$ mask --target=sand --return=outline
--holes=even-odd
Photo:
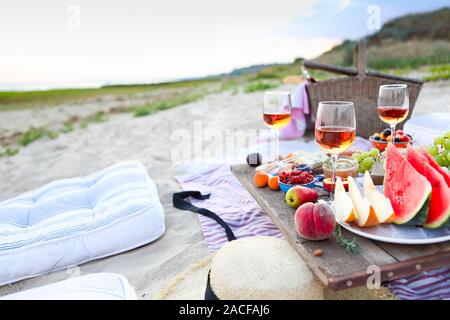
[[[61,135],[56,140],[44,139],[35,142],[22,149],[16,157],[0,158],[0,200],[4,200],[57,179],[83,175],[96,171],[119,161],[129,159],[138,159],[145,165],[156,184],[165,210],[167,230],[164,236],[153,244],[119,255],[84,264],[75,272],[83,274],[95,272],[115,272],[125,275],[136,290],[139,298],[150,299],[172,278],[188,265],[209,254],[195,214],[174,209],[171,202],[172,193],[180,190],[174,178],[174,166],[171,160],[171,147],[180,142],[171,140],[171,133],[181,128],[194,132],[193,121],[202,120],[205,125],[210,125],[216,128],[244,128],[255,125],[261,117],[261,93],[232,95],[230,91],[205,97],[199,102],[184,105],[146,117],[136,118],[129,114],[112,115],[107,122],[94,124],[85,129],[78,129],[70,133]],[[61,271],[44,276],[19,282],[13,285],[0,287],[0,295],[49,283],[69,277],[71,272]],[[29,114],[28,110],[0,114],[0,127],[7,127],[14,116],[20,119],[20,113]],[[59,113],[58,108],[49,108],[42,111],[46,113]]]
[[[110,116],[109,120],[103,123],[91,124],[87,129],[77,129],[54,140],[44,139],[35,142],[22,149],[19,154],[13,157],[0,158],[0,200],[4,200],[57,179],[84,175],[101,169],[119,161],[129,159],[139,159],[145,166],[157,185],[158,191],[165,210],[167,230],[164,236],[152,244],[115,256],[87,263],[74,270],[56,272],[48,275],[26,280],[7,286],[0,287],[0,295],[11,293],[64,279],[74,274],[81,275],[96,272],[113,272],[125,275],[135,289],[140,299],[151,299],[157,297],[160,290],[173,278],[188,266],[201,258],[207,257],[209,253],[195,214],[174,209],[171,202],[172,193],[180,190],[174,178],[174,165],[180,161],[190,159],[172,159],[172,150],[180,144],[172,135],[175,131],[185,135],[194,134],[194,122],[212,127],[222,132],[228,129],[262,128],[261,113],[262,92],[256,92],[252,94],[225,92],[208,96],[197,102],[187,104],[145,117],[136,118],[129,114],[119,114]],[[64,120],[61,114],[61,109],[71,113],[76,111],[97,110],[113,105],[102,101],[89,101],[88,104],[47,108],[40,110],[9,111],[0,113],[0,131],[44,125]],[[450,82],[439,82],[425,85],[416,107],[415,113],[436,112],[450,112]],[[291,85],[286,85],[280,89],[293,91],[295,87]],[[203,148],[208,149],[214,142],[204,141]]]

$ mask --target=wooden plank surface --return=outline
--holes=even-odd
[[[390,280],[443,266],[450,266],[450,242],[432,245],[401,245],[384,243],[367,239],[351,233],[343,228],[342,231],[345,236],[356,239],[359,249],[357,254],[352,254],[348,252],[337,243],[334,236],[329,239],[321,241],[308,241],[298,236],[295,230],[294,221],[295,210],[285,205],[284,194],[280,191],[274,191],[268,188],[258,188],[254,186],[253,181],[254,169],[246,165],[232,166],[232,171],[236,177],[258,203],[266,214],[270,216],[272,220],[293,247],[304,259],[319,279],[333,290],[339,290],[364,285],[372,274],[372,266],[377,266],[381,272],[381,281]],[[321,257],[317,257],[312,253],[317,249],[322,249],[324,253]],[[318,189],[322,197],[327,197],[326,193]]]

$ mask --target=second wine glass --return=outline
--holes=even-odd
[[[291,120],[291,111],[292,107],[290,93],[283,91],[272,91],[268,92],[265,92],[264,98],[263,115],[264,123],[274,131],[275,135],[275,161],[279,161],[279,130],[289,124]]]
[[[335,183],[336,179],[336,163],[339,154],[347,150],[352,144],[355,138],[356,127],[355,110],[354,104],[352,102],[344,101],[328,101],[324,102],[320,102],[317,111],[315,123],[315,135],[316,141],[322,151],[331,156],[332,162],[332,182]]]

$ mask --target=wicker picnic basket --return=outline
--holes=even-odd
[[[305,61],[304,66],[308,69],[318,69],[340,74],[348,75],[348,77],[344,77],[309,83],[307,87],[312,112],[315,116],[320,101],[331,101],[336,100],[351,101],[355,104],[356,118],[356,134],[363,137],[367,138],[376,132],[380,132],[389,126],[380,120],[377,111],[377,104],[379,85],[401,83],[408,85],[410,109],[408,117],[405,121],[397,125],[398,129],[402,128],[404,123],[411,115],[423,83],[421,80],[385,74],[373,71],[366,71],[366,47],[364,41],[360,41],[355,50],[355,60],[356,68],[342,67],[317,63],[312,61]],[[308,124],[308,129],[314,129],[314,123],[310,120]]]

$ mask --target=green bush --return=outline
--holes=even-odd
[[[90,122],[99,123],[105,122],[107,119],[105,113],[103,111],[99,111],[88,117],[88,121]]]
[[[248,82],[244,87],[244,92],[247,93],[251,93],[251,92],[267,90],[273,88],[277,87],[281,84],[278,82]]]
[[[427,81],[446,80],[450,79],[450,64],[444,64],[446,65],[434,66],[430,68],[431,75],[425,77],[426,82]]]
[[[204,91],[193,93],[180,95],[174,98],[168,99],[134,107],[133,112],[135,117],[147,116],[158,111],[166,110],[173,107],[183,104],[195,101],[203,97],[210,92]]]
[[[134,112],[134,116],[137,117],[146,116],[151,114],[152,112],[152,108],[147,105],[142,105],[144,106],[139,106],[135,107]]]
[[[20,145],[25,146],[31,143],[44,137],[47,137],[51,139],[54,139],[58,137],[58,133],[44,128],[38,128],[32,127],[20,135],[18,142]]]
[[[80,124],[80,128],[82,129],[86,129],[88,127],[89,123],[87,119],[85,119],[81,121]]]
[[[9,148],[7,148],[2,152],[0,152],[0,157],[4,157],[5,156],[9,157],[17,155],[19,153],[19,149],[13,148],[7,147]]]
[[[250,78],[253,80],[258,80],[273,79],[277,79],[281,80],[284,77],[283,74],[272,72],[261,71],[252,77]]]
[[[72,124],[67,122],[68,123],[64,123],[62,128],[60,130],[61,133],[68,133],[73,131],[74,129],[73,125]]]
[[[223,82],[221,86],[221,91],[234,90],[238,86],[238,82],[235,80],[230,80]]]

